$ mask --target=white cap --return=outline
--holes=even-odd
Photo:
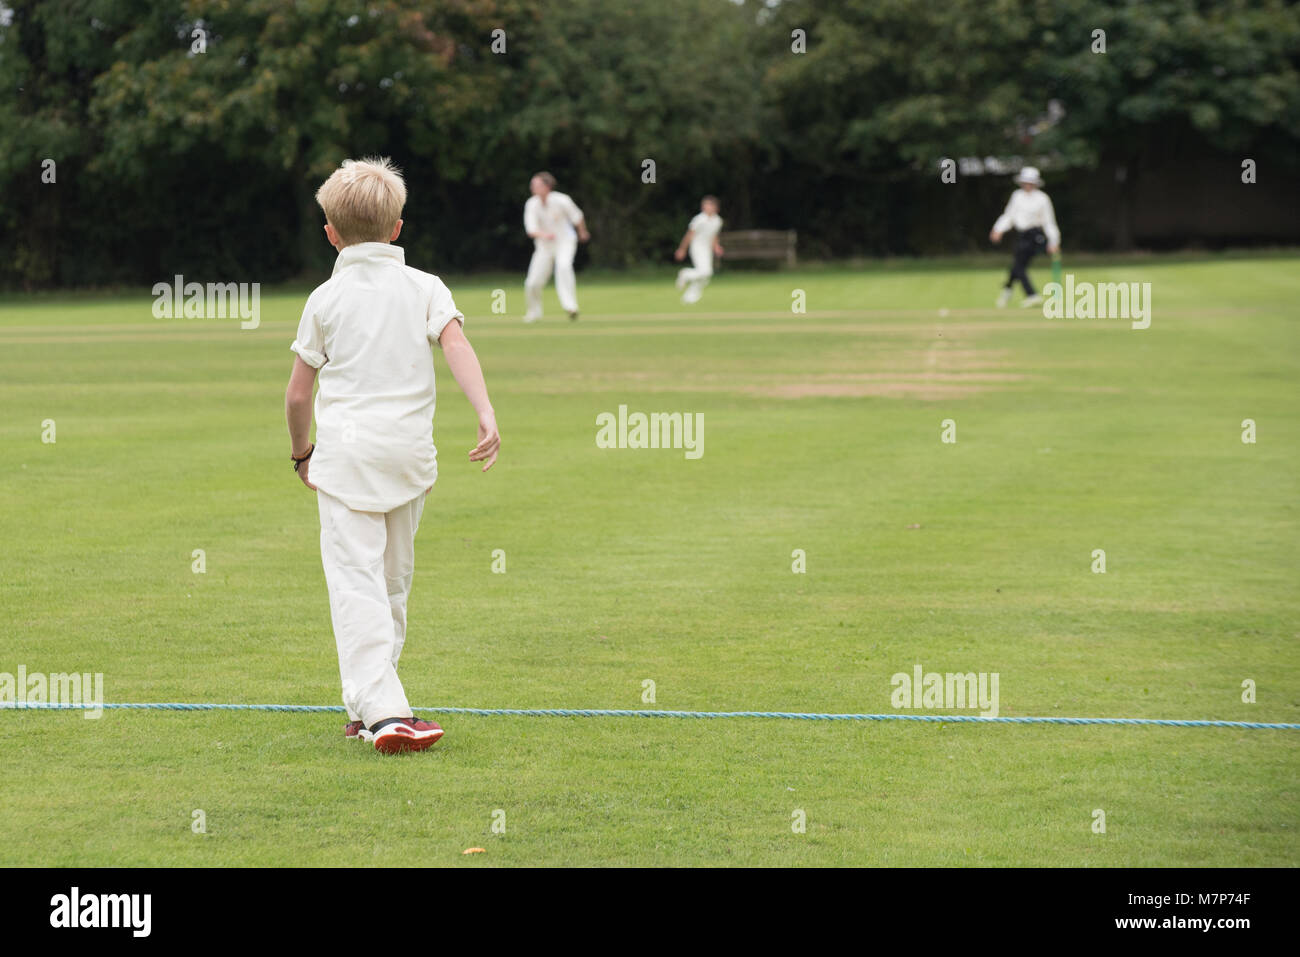
[[[1028,166],[1021,169],[1014,182],[1021,183],[1026,183],[1041,187],[1043,185],[1043,181],[1039,171],[1036,167]]]

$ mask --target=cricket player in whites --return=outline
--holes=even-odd
[[[291,350],[297,353],[286,394],[286,413],[294,470],[305,485],[316,492],[320,523],[320,544],[347,715],[345,738],[370,742],[382,754],[425,750],[444,734],[439,725],[415,718],[396,670],[407,634],[407,603],[414,567],[414,541],[427,496],[438,475],[432,428],[435,404],[435,372],[431,344],[438,343],[450,370],[478,415],[478,443],[468,456],[487,471],[497,459],[500,439],[479,362],[463,331],[464,318],[440,278],[405,265],[403,248],[392,245],[400,233],[407,187],[387,159],[344,162],[317,191],[317,200],[325,212],[327,240],[339,251],[331,278],[309,294]],[[316,443],[309,443],[313,389],[320,375],[315,403]]]
[[[1026,297],[1020,304],[1026,308],[1042,303],[1042,296],[1037,294],[1027,275],[1027,266],[1034,255],[1045,247],[1048,253],[1055,255],[1059,252],[1060,234],[1051,200],[1042,189],[1043,181],[1038,168],[1024,167],[1016,177],[1016,182],[1020,187],[1011,197],[1003,213],[994,224],[989,237],[996,245],[1009,229],[1013,228],[1018,232],[1010,274],[995,304],[999,307],[1006,306],[1012,294],[1013,283],[1017,280],[1021,282]]]
[[[709,195],[701,199],[701,210],[690,222],[687,230],[673,257],[680,263],[689,251],[692,265],[679,271],[676,282],[677,289],[684,290],[681,300],[684,304],[692,304],[700,300],[703,290],[713,274],[713,258],[715,254],[721,258],[724,251],[717,238],[721,230],[723,222],[719,215],[719,203],[716,197]]]
[[[578,319],[578,303],[576,293],[576,280],[573,265],[578,241],[586,242],[590,239],[583,214],[569,195],[555,190],[556,178],[548,172],[539,172],[530,179],[530,196],[524,208],[524,224],[527,235],[534,240],[535,245],[525,282],[526,313],[523,321],[534,322],[543,317],[542,294],[553,270],[556,290],[561,306],[572,320]]]

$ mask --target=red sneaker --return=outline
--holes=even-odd
[[[370,741],[374,737],[361,720],[346,723],[344,729],[345,739],[349,740]]]
[[[381,727],[372,734],[376,751],[387,754],[395,754],[410,751],[421,751],[436,743],[445,733],[437,724],[412,717],[392,720],[388,723],[381,722]]]

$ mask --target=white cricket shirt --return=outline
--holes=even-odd
[[[533,195],[526,202],[524,212],[524,225],[527,233],[553,233],[557,240],[576,240],[575,225],[583,220],[583,213],[569,195],[553,190],[548,194],[545,204],[539,196]]]
[[[320,372],[315,402],[316,444],[308,474],[314,484],[355,511],[388,512],[425,492],[437,479],[437,462],[431,427],[435,408],[435,375],[431,346],[452,319],[465,320],[440,278],[405,265],[403,249],[387,243],[367,242],[345,247],[338,255],[331,278],[310,293],[291,350]]]
[[[721,230],[723,221],[719,215],[701,212],[692,218],[687,229],[692,232],[691,248],[693,253],[697,247],[707,251],[711,255],[714,240]]]
[[[1012,195],[1003,213],[994,224],[993,230],[1004,233],[1014,226],[1017,231],[1025,231],[1035,228],[1042,228],[1050,246],[1057,246],[1060,242],[1060,233],[1056,220],[1052,203],[1047,194],[1041,189],[1032,190],[1016,189]]]

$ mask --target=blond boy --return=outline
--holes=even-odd
[[[414,539],[427,496],[438,475],[432,432],[436,383],[430,343],[439,343],[451,372],[478,414],[478,443],[468,456],[486,472],[497,459],[500,439],[479,362],[463,331],[464,317],[439,278],[406,265],[402,248],[391,245],[400,235],[406,190],[402,177],[387,159],[346,160],[317,191],[317,200],[326,214],[325,236],[339,253],[331,277],[309,295],[292,349],[297,354],[285,398],[293,467],[304,484],[316,492],[321,525],[320,543],[348,721],[344,736],[372,742],[380,753],[424,750],[444,734],[437,724],[415,719],[396,670],[406,635],[406,609],[414,565]],[[309,443],[313,389],[320,375],[315,404],[316,444]]]

